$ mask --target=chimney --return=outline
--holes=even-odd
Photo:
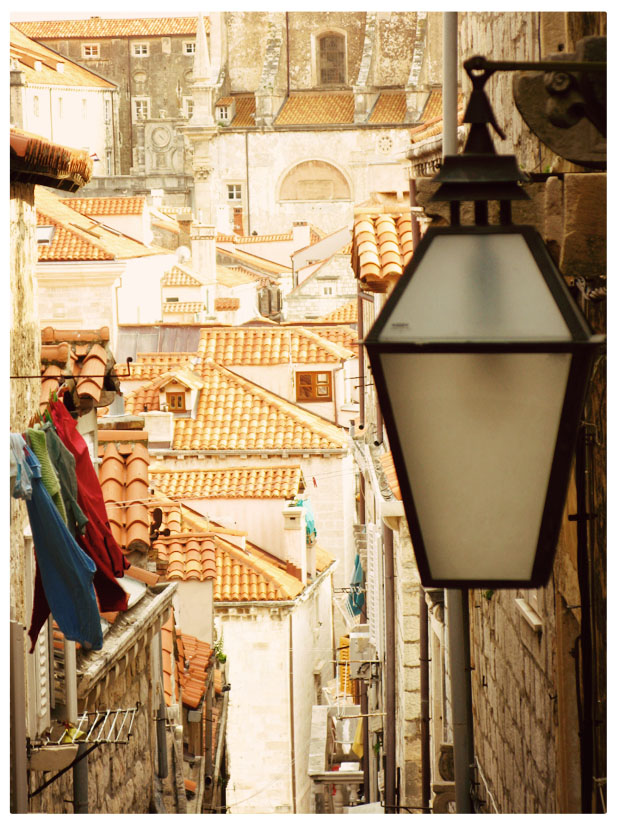
[[[284,523],[284,542],[287,565],[287,571],[300,579],[305,586],[307,582],[307,573],[308,565],[307,556],[305,510],[304,506],[290,506],[283,509]]]
[[[310,227],[307,221],[303,220],[293,221],[293,252],[296,252],[310,245]]]
[[[196,271],[205,285],[215,285],[216,281],[216,239],[217,233],[215,227],[211,225],[204,224],[200,222],[194,222],[191,227],[190,238],[191,242],[192,264],[192,269]]]

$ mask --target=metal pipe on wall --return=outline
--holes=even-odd
[[[468,593],[466,589],[447,589],[446,594],[446,604],[448,619],[449,656],[451,688],[456,809],[458,814],[473,813],[471,794],[473,770],[473,730],[471,696],[470,652],[469,639],[469,616]]]
[[[420,650],[420,685],[421,707],[421,806],[424,812],[430,811],[431,789],[430,756],[430,703],[429,680],[429,666],[430,662],[429,651],[428,618],[428,608],[424,591],[420,586],[419,603]]]

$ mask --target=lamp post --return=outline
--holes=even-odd
[[[433,200],[450,202],[451,225],[429,228],[365,340],[395,465],[423,586],[454,588],[543,586],[550,574],[561,520],[575,442],[594,353],[603,340],[592,334],[538,232],[532,227],[512,225],[510,201],[529,197],[518,185],[528,178],[519,170],[514,156],[496,155],[488,128],[489,123],[502,136],[483,88],[491,72],[465,65],[474,86],[464,120],[472,125],[463,154],[446,157],[435,180],[441,184]],[[474,201],[475,225],[460,225],[461,201]],[[500,225],[488,225],[488,201],[499,201]]]

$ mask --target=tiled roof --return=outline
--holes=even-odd
[[[214,301],[214,310],[218,312],[229,311],[235,311],[239,309],[240,305],[240,299],[237,297],[217,297]]]
[[[175,418],[172,446],[173,450],[228,451],[248,451],[302,453],[309,450],[324,451],[343,451],[346,445],[342,430],[327,421],[237,375],[209,360],[205,360],[192,369],[202,377],[204,384],[200,394],[196,418]],[[159,390],[173,375],[167,374],[125,396],[126,411],[130,413],[159,409]]]
[[[365,289],[375,292],[385,292],[402,274],[404,267],[412,256],[413,244],[410,214],[402,214],[394,216],[382,214],[362,216],[354,223],[354,243],[352,257],[352,267],[356,276],[363,284]]]
[[[42,383],[40,401],[40,408],[44,408],[49,400],[51,393],[57,391],[62,381],[61,377],[71,377],[75,382],[75,393],[79,399],[99,407],[101,400],[106,374],[110,373],[113,357],[107,346],[109,339],[109,330],[106,326],[98,330],[57,330],[51,327],[45,327],[41,333],[41,343]],[[107,398],[103,404],[110,404]]]
[[[414,127],[409,130],[412,143],[419,143],[427,139],[441,134],[443,130],[443,126],[442,93],[441,89],[431,90],[419,123]],[[458,125],[462,125],[464,116],[463,101],[463,96],[459,92],[458,99],[458,106],[457,121]]]
[[[56,144],[40,136],[11,128],[10,133],[10,171],[11,181],[22,181],[73,192],[88,183],[92,176],[93,162],[86,151],[70,148]],[[41,191],[41,187],[37,187],[36,192]]]
[[[195,353],[175,352],[171,353],[138,353],[136,361],[131,366],[131,373],[129,379],[133,381],[139,380],[144,381],[155,379],[174,368],[182,365],[189,364],[189,360],[197,358]],[[124,364],[120,363],[115,367],[120,373]]]
[[[227,97],[222,97],[217,101],[215,105],[218,106],[226,106],[231,105],[233,101],[233,97],[231,96],[225,96]]]
[[[205,304],[199,301],[197,302],[164,302],[162,306],[164,314],[185,313],[198,313],[205,310]]]
[[[148,434],[145,430],[123,429],[120,426],[114,429],[99,429],[98,434],[98,454],[101,461],[99,468],[99,478],[113,535],[118,544],[125,550],[146,552],[150,545],[150,518],[146,502],[149,496],[148,466],[150,461],[148,451]]]
[[[115,89],[115,85],[65,57],[30,39],[13,25],[10,26],[10,57],[18,61],[20,68],[24,73],[27,84],[70,87],[75,86],[108,89]]]
[[[200,286],[203,284],[198,279],[187,270],[178,266],[175,266],[165,274],[162,280],[162,286],[188,286],[192,287],[196,286]]]
[[[152,485],[172,499],[214,499],[218,498],[237,499],[261,499],[266,498],[291,499],[297,496],[304,488],[301,466],[296,465],[279,466],[236,467],[182,470],[152,470],[149,478]]]
[[[326,322],[343,323],[350,324],[357,323],[358,318],[357,313],[357,300],[352,301],[339,307],[322,317],[319,321]]]
[[[393,460],[392,452],[387,452],[380,457],[380,462],[387,481],[393,494],[398,500],[402,500],[402,496],[399,485]]]
[[[352,92],[318,93],[311,92],[303,93],[292,93],[283,106],[274,122],[274,126],[326,124],[342,124],[354,122],[354,98]]]
[[[233,243],[237,245],[243,245],[255,243],[278,242],[291,242],[294,237],[292,230],[287,233],[257,235],[243,236],[232,234],[218,234],[217,241],[222,242]],[[311,243],[315,243],[321,240],[321,237],[315,229],[311,227],[310,232]]]
[[[41,225],[54,225],[55,233],[51,243],[39,245],[38,258],[39,262],[54,261],[78,261],[113,260],[149,256],[163,252],[157,248],[148,247],[138,241],[106,228],[101,224],[65,205],[62,199],[41,187],[35,189],[35,205],[37,209],[37,222]]]
[[[381,93],[368,119],[368,123],[377,124],[385,124],[402,123],[405,118],[407,109],[406,94],[404,91],[387,91]]]
[[[142,215],[146,206],[146,200],[145,196],[120,196],[116,197],[104,197],[74,198],[62,199],[62,203],[83,214],[91,216],[98,215]]]
[[[261,276],[242,266],[232,267],[228,267],[221,265],[216,265],[216,279],[218,284],[227,287],[233,287],[251,283],[257,283],[261,280]]]
[[[110,19],[92,16],[88,19],[78,20],[23,21],[13,24],[28,36],[37,39],[65,39],[76,38],[85,39],[129,37],[154,37],[176,35],[196,35],[198,17],[177,17]],[[206,13],[204,19],[206,32],[209,33],[209,19]]]
[[[288,326],[266,327],[213,327],[202,329],[198,352],[199,357],[212,360],[224,366],[239,365],[260,365],[324,363],[337,364],[350,356],[350,352],[324,339],[320,335],[300,327]]]
[[[213,654],[213,650],[208,644],[191,635],[183,633],[177,629],[177,634],[179,642],[179,648],[182,652],[184,664],[184,669],[181,676],[182,696],[183,704],[193,709],[198,708],[206,689],[207,677]],[[194,785],[195,792],[195,782],[186,782]]]
[[[255,127],[255,119],[256,103],[254,94],[240,95],[235,96],[235,115],[229,127]]]
[[[270,274],[277,275],[290,272],[290,267],[286,266],[238,249],[233,251],[220,247],[216,247],[217,254],[235,259],[244,264]]]
[[[317,326],[317,331],[321,337],[330,341],[335,344],[339,345],[357,355],[358,349],[358,333],[346,324],[339,324],[326,326],[323,325]]]

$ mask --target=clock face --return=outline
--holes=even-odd
[[[169,143],[170,139],[170,135],[169,130],[161,126],[154,129],[152,133],[151,139],[154,145],[161,147],[165,147]]]

